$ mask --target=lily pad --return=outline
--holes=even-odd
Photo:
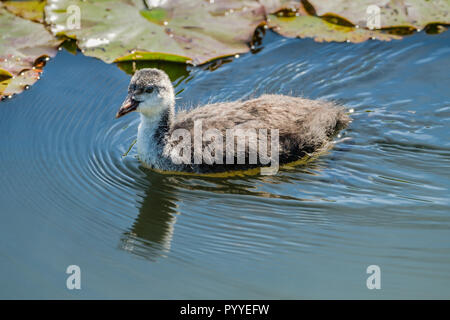
[[[47,2],[43,1],[6,1],[2,3],[6,9],[12,13],[26,19],[37,22],[42,23],[44,22],[44,8]]]
[[[172,82],[175,82],[182,78],[184,79],[189,76],[189,72],[187,68],[191,68],[184,64],[170,62],[164,61],[125,61],[117,63],[118,67],[129,75],[133,75],[136,71],[145,68],[155,68],[163,70],[168,75]]]
[[[269,26],[282,35],[287,37],[312,38],[316,41],[321,42],[325,42],[333,41],[340,42],[352,42],[356,43],[365,41],[369,39],[374,39],[388,41],[395,39],[400,39],[401,37],[376,31],[366,30],[366,29],[347,26],[343,26],[327,22],[327,21],[318,17],[301,15],[288,17],[275,15],[269,15],[269,19],[268,22]]]
[[[55,55],[57,51],[57,47],[61,41],[54,38],[45,28],[42,24],[23,19],[11,13],[4,8],[0,7],[0,73],[1,77],[0,94],[2,97],[11,95],[20,92],[39,79],[39,76],[46,59]]]
[[[322,16],[331,16],[333,15],[342,17],[356,25],[366,27],[367,21],[367,8],[371,5],[377,5],[380,9],[380,28],[409,27],[417,29],[422,29],[429,24],[450,24],[450,0],[399,0],[395,1],[377,0],[361,0],[357,1],[351,0],[336,0],[332,1],[314,0],[309,0],[308,3],[313,6],[317,15]]]
[[[56,35],[63,35],[76,38],[78,46],[85,55],[97,57],[108,63],[131,60],[161,60],[202,64],[217,58],[248,52],[249,46],[254,30],[264,19],[264,7],[256,1],[245,0],[231,1],[222,0],[208,1],[201,0],[143,1],[128,0],[114,1],[110,0],[98,1],[49,0],[45,9],[46,15],[46,22],[50,24],[52,32]],[[68,25],[67,20],[69,16],[66,10],[71,4],[80,7],[81,18],[79,30]]]
[[[26,90],[39,79],[42,71],[41,69],[32,69],[23,71],[20,75],[4,80],[0,82],[0,93],[2,98],[7,97],[12,97],[12,95],[22,92],[24,90]]]

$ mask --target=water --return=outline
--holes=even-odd
[[[285,39],[270,33],[266,35],[260,53],[244,55],[230,63],[195,68],[169,64],[157,64],[169,72],[179,94],[177,103],[183,107],[274,93],[302,95],[308,98],[334,100],[353,110],[353,124],[341,134],[344,141],[312,163],[281,171],[275,176],[234,177],[226,179],[163,175],[143,169],[137,160],[135,147],[127,156],[122,156],[135,138],[138,121],[136,113],[116,120],[114,116],[125,95],[130,76],[118,68],[87,57],[61,52],[46,66],[42,79],[29,90],[0,104],[0,213],[0,298],[395,298],[450,298],[450,225],[449,196],[450,142],[448,138],[450,103],[448,68],[450,64],[450,36],[449,32],[433,36],[420,33],[400,41],[384,42],[371,41],[359,44],[316,43],[311,40]],[[79,265],[82,273],[82,290],[66,290],[66,268],[70,265]],[[380,265],[382,290],[367,290],[368,265]]]

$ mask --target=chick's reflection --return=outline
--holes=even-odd
[[[177,214],[176,205],[176,190],[170,182],[171,177],[153,173],[148,173],[148,179],[150,183],[140,207],[138,216],[129,231],[124,233],[120,243],[121,248],[132,253],[150,260],[155,260],[159,257],[163,257],[169,252]]]

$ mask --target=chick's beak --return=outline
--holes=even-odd
[[[119,110],[116,115],[116,118],[119,118],[126,114],[136,110],[139,104],[139,102],[133,99],[131,95],[128,95],[127,97],[121,106]]]

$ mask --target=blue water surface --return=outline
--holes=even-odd
[[[210,299],[385,298],[450,298],[450,143],[449,139],[450,99],[450,32],[430,36],[421,32],[400,41],[352,43],[317,43],[308,39],[287,39],[269,32],[265,37],[260,52],[204,66],[195,67],[158,63],[171,77],[178,93],[178,108],[190,108],[207,103],[255,97],[263,93],[289,94],[314,99],[332,100],[345,106],[354,120],[340,135],[334,148],[311,163],[280,171],[277,175],[221,178],[192,177],[160,174],[143,169],[136,158],[135,148],[123,156],[136,136],[139,115],[132,114],[117,120],[113,117],[125,96],[130,75],[113,64],[109,65],[93,58],[61,51],[47,65],[41,79],[28,91],[0,103],[0,215],[0,298],[103,298]],[[82,276],[82,290],[68,290],[66,268],[70,265],[79,265]],[[368,290],[366,268],[377,264],[381,270],[381,290]],[[120,67],[129,71],[138,66],[130,64]]]

